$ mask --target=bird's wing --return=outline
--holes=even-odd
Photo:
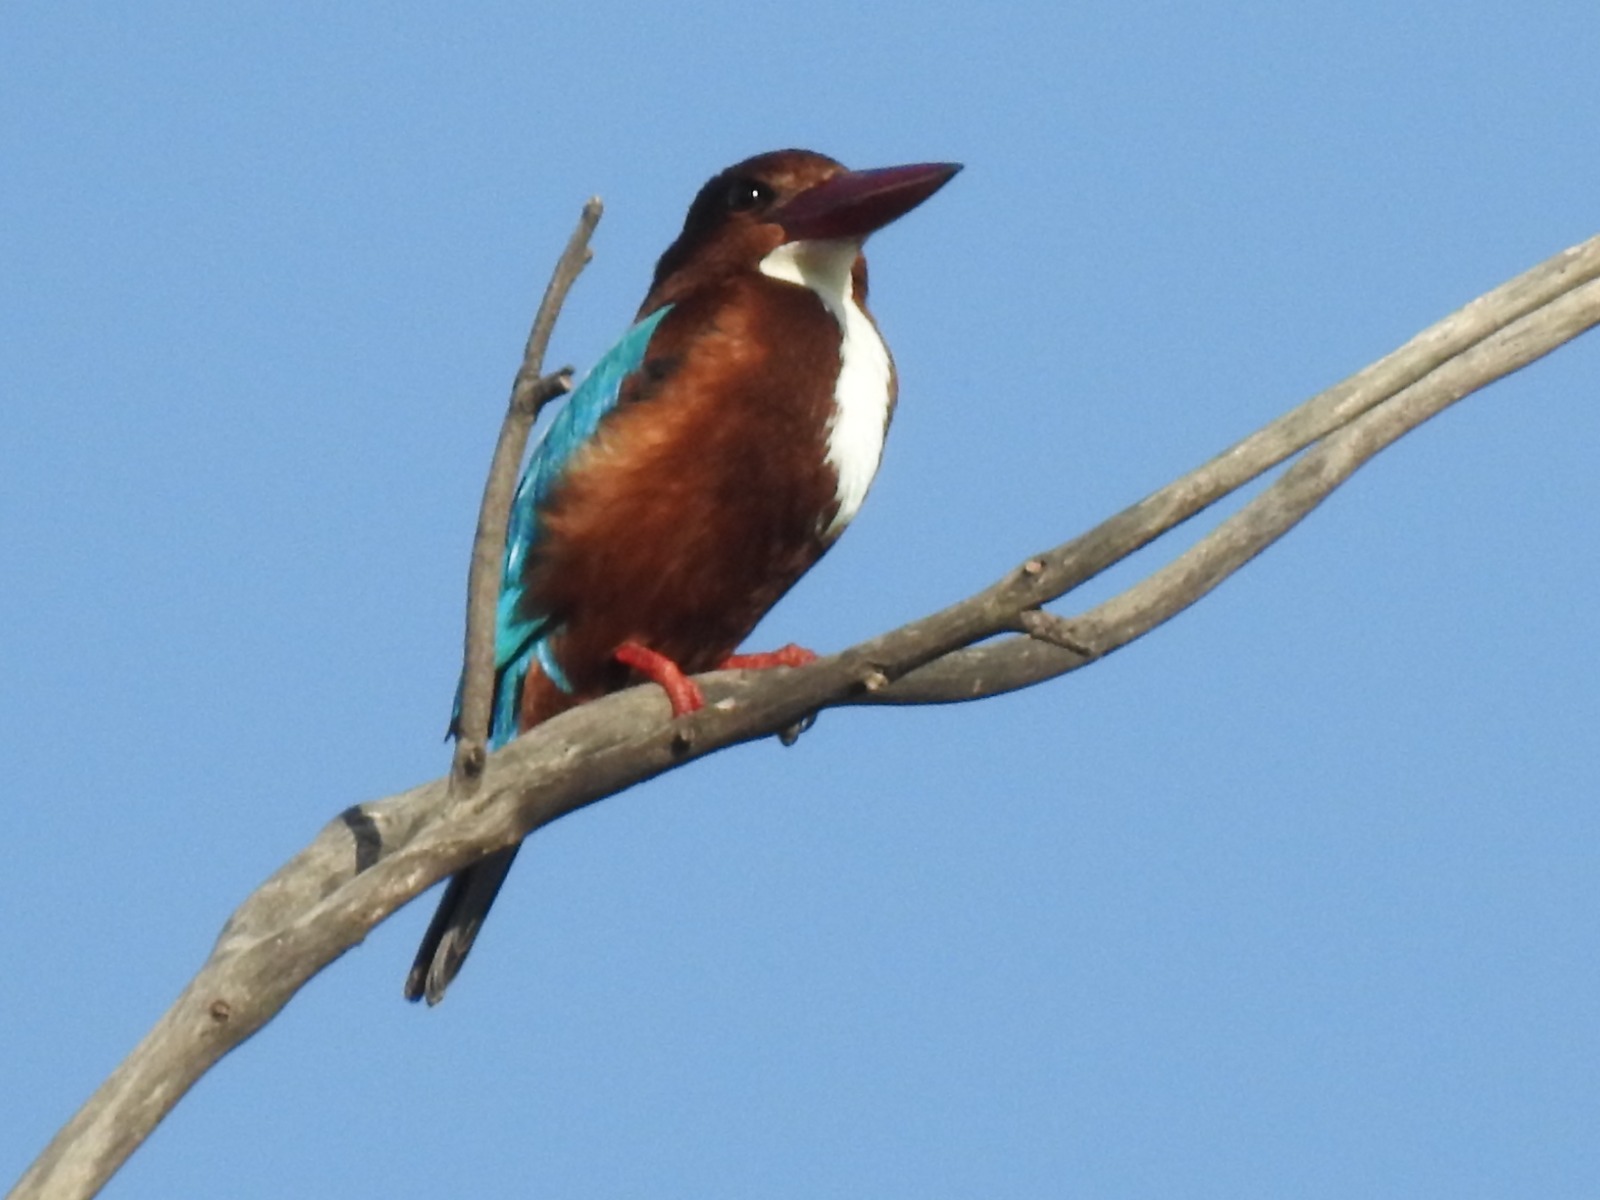
[[[569,398],[533,451],[517,488],[510,515],[496,623],[496,685],[489,743],[497,748],[516,736],[520,695],[531,661],[536,657],[555,683],[566,691],[566,683],[549,652],[549,640],[555,632],[550,617],[525,604],[524,567],[542,539],[538,510],[561,478],[577,452],[593,437],[603,417],[618,405],[625,381],[640,367],[653,334],[672,306],[664,306],[638,322],[599,360]]]

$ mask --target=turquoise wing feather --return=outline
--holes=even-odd
[[[671,308],[667,305],[638,322],[595,364],[561,409],[534,450],[518,485],[510,515],[496,625],[496,684],[490,735],[490,747],[499,747],[516,736],[520,696],[531,662],[537,659],[543,671],[563,690],[572,690],[551,651],[551,640],[558,631],[548,615],[530,610],[525,604],[523,567],[541,539],[538,510],[564,474],[574,456],[593,437],[602,419],[617,406],[624,381],[641,366],[653,333]]]

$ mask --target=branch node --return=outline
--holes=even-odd
[[[1029,609],[1018,614],[1016,624],[1018,630],[1036,639],[1066,649],[1088,660],[1097,656],[1083,635],[1082,624],[1039,609]]]
[[[484,743],[477,739],[464,738],[458,742],[452,766],[451,779],[452,785],[457,788],[475,786],[483,774],[487,759],[487,751]]]
[[[513,385],[511,407],[515,415],[533,418],[550,401],[569,392],[573,384],[574,368],[568,364],[551,373],[531,378],[520,371]]]
[[[211,1002],[208,1011],[211,1019],[220,1025],[231,1019],[232,1013],[231,1005],[225,999],[217,998]]]

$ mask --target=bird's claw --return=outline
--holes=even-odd
[[[629,641],[618,646],[613,655],[616,660],[640,673],[662,687],[671,703],[674,719],[699,710],[705,706],[704,696],[698,685],[671,659],[637,642]]]

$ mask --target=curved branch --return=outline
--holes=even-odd
[[[1192,604],[1288,530],[1374,454],[1451,403],[1538,358],[1600,322],[1600,241],[1598,236],[1485,295],[1378,362],[1075,540],[1028,560],[989,588],[958,604],[809,666],[782,672],[720,672],[702,678],[709,706],[674,722],[657,688],[634,688],[563,713],[487,758],[477,787],[453,789],[446,778],[344,812],[242,904],[225,925],[210,958],[155,1027],[48,1146],[11,1194],[18,1200],[66,1200],[93,1195],[180,1098],[215,1062],[273,1017],[304,983],[432,883],[561,816],[704,754],[790,728],[823,707],[863,703],[944,703],[996,694],[1048,679],[1109,654]],[[1306,447],[1312,447],[1261,494],[1171,563],[1119,595],[1069,621],[1039,609]],[[974,645],[1022,627],[1029,633]]]
[[[1038,558],[1044,601],[1055,599],[1301,450],[1314,445],[1283,477],[1169,566],[1074,621],[1016,622],[1029,635],[951,652],[897,680],[893,687],[855,698],[850,703],[929,704],[972,700],[1032,686],[1101,658],[1183,610],[1280,537],[1373,455],[1454,402],[1536,360],[1600,322],[1600,236],[1571,248],[1469,304],[1355,376],[1320,394],[1190,473],[1076,539]]]

